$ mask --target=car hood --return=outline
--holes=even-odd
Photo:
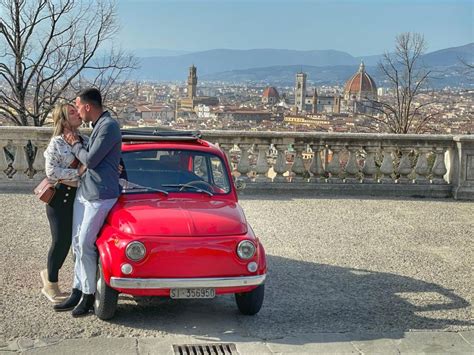
[[[120,199],[111,211],[108,217],[108,223],[122,232],[133,235],[148,236],[184,236],[188,237],[234,235],[247,234],[247,224],[244,213],[238,203],[234,202],[214,200],[204,201],[199,201],[188,199],[175,199],[169,198],[162,200],[158,199],[128,200]]]

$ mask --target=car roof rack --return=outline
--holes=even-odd
[[[200,140],[202,136],[199,131],[183,131],[171,130],[167,131],[155,129],[153,130],[129,130],[125,129],[121,131],[123,141],[195,141]]]

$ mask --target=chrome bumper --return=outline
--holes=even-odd
[[[110,283],[111,287],[123,289],[161,289],[184,288],[208,288],[235,287],[261,285],[265,280],[266,274],[261,275],[242,277],[201,278],[188,278],[166,279],[154,279],[132,278],[127,278],[111,277]]]

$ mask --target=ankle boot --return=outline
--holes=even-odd
[[[58,312],[72,310],[79,302],[81,300],[82,292],[78,289],[73,288],[71,294],[68,299],[61,303],[53,306],[53,309]]]
[[[87,315],[92,308],[95,300],[95,298],[94,294],[83,294],[81,302],[76,306],[72,312],[72,316],[75,317],[79,317]]]
[[[50,282],[47,273],[47,269],[40,271],[40,275],[43,283],[43,287],[41,291],[43,295],[45,295],[47,299],[53,303],[59,303],[65,300],[67,296],[67,294],[61,292],[60,290],[57,282]]]

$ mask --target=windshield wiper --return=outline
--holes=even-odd
[[[124,179],[119,179],[119,182],[122,187],[122,191],[135,190],[146,190],[159,192],[164,194],[167,195],[169,194],[168,191],[154,188],[140,185],[128,181]]]
[[[196,192],[202,192],[208,194],[209,196],[213,196],[214,194],[211,192],[207,190],[205,190],[193,185],[183,184],[164,184],[161,186],[165,187],[169,187],[186,188],[191,188],[195,189]]]

